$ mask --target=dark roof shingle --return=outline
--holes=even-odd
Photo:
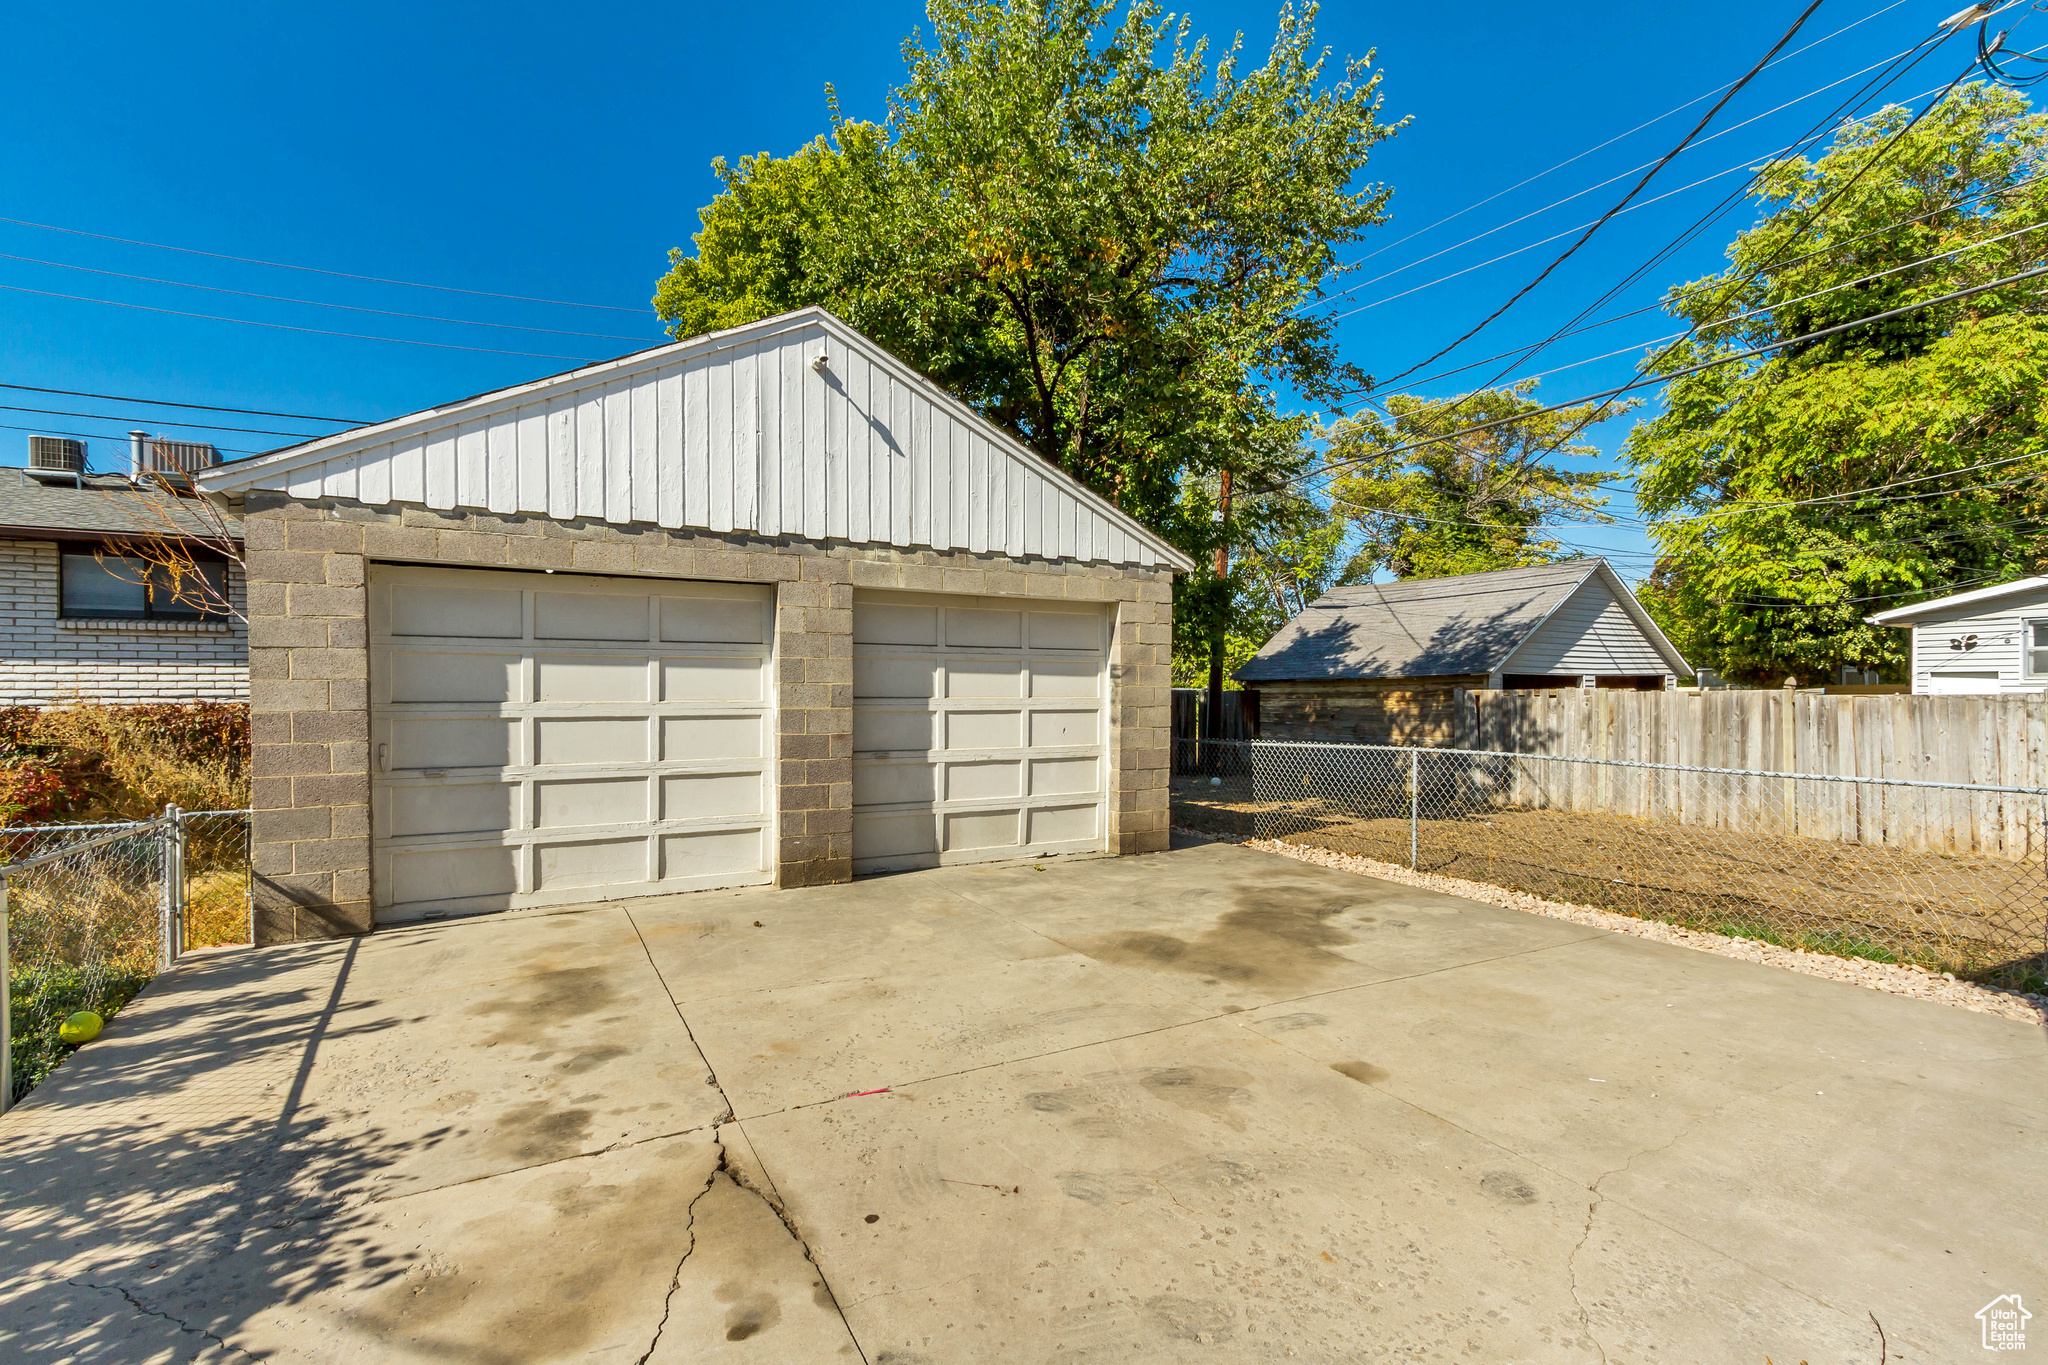
[[[19,468],[0,468],[0,530],[17,533],[34,531],[132,536],[178,534],[211,540],[219,536],[218,526],[194,507],[193,500],[150,489],[141,490],[119,475],[86,475],[81,488],[69,482],[44,483]],[[240,517],[227,516],[230,535],[240,538]]]
[[[1449,577],[1334,588],[1285,624],[1234,677],[1243,682],[1387,678],[1487,674],[1501,665],[1557,605],[1599,568],[1598,559],[1581,560]]]

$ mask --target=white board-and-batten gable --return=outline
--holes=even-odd
[[[1187,570],[1193,563],[1180,552],[833,315],[808,309],[597,364],[218,467],[198,478],[209,493],[272,491],[303,499],[326,498],[684,529]]]
[[[1688,674],[1689,666],[1641,608],[1625,585],[1620,584],[1603,560],[1597,560],[1580,585],[1558,604],[1502,664],[1499,672],[1519,674],[1630,675]]]

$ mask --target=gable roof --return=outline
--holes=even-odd
[[[1496,670],[1587,582],[1598,578],[1673,672],[1690,673],[1690,668],[1604,559],[1593,558],[1474,574],[1334,588],[1285,624],[1234,677],[1243,682],[1390,678],[1488,674]]]
[[[2048,593],[2048,577],[2030,577],[1998,585],[1954,594],[1872,614],[1864,619],[1869,623],[1884,626],[1908,626],[1933,617],[1978,606],[1995,608],[2003,599]]]
[[[218,541],[219,527],[192,509],[191,500],[168,493],[140,489],[121,475],[85,475],[77,484],[39,481],[20,468],[0,469],[0,533],[30,538],[95,537],[185,537]],[[239,517],[223,516],[232,538],[241,537]]]
[[[832,314],[813,307],[585,367],[209,469],[198,478],[209,492],[272,490],[303,498],[331,497],[577,519],[974,552],[1191,569],[1188,557]]]

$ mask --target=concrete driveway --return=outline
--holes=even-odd
[[[1926,1362],[1976,1359],[1982,1306],[2007,1293],[2048,1315],[2048,1047],[2028,1026],[1214,845],[1143,857],[952,869],[794,892],[713,893],[427,926],[344,943],[222,954],[171,973],[0,1128],[0,1358],[30,1361],[1060,1361],[1872,1362]]]

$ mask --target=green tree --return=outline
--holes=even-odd
[[[1538,381],[1530,380],[1502,388],[1444,400],[1397,394],[1386,401],[1385,414],[1369,411],[1340,423],[1330,432],[1326,458],[1335,472],[1329,486],[1332,510],[1355,530],[1354,555],[1344,571],[1346,581],[1365,581],[1382,568],[1401,579],[1437,577],[1542,563],[1572,556],[1547,530],[1558,522],[1605,522],[1600,473],[1566,471],[1555,460],[1596,457],[1597,447],[1574,440],[1582,425],[1627,409],[1588,403],[1457,436],[1463,429],[1528,413],[1545,406],[1533,396]]]
[[[762,155],[716,166],[725,188],[704,211],[693,257],[676,250],[654,302],[679,336],[813,303],[832,308],[1039,451],[1191,551],[1199,552],[1210,531],[1189,521],[1179,485],[1285,443],[1276,389],[1319,400],[1364,378],[1339,357],[1328,317],[1311,309],[1338,268],[1337,253],[1381,219],[1387,190],[1357,183],[1371,149],[1393,129],[1379,121],[1378,77],[1357,60],[1331,81],[1314,44],[1314,9],[1282,11],[1277,39],[1264,65],[1240,71],[1241,42],[1212,64],[1205,44],[1147,0],[1119,9],[1113,0],[932,0],[930,39],[906,41],[907,81],[891,95],[884,127],[835,119],[833,133],[782,159]]]
[[[1904,633],[1865,625],[1863,617],[1885,607],[2040,571],[2048,557],[2043,531],[2048,339],[2041,284],[2028,281],[1671,382],[1658,415],[1636,426],[1625,446],[1661,558],[1646,600],[1690,658],[1750,681],[1824,677],[1843,664],[1901,674],[1905,661]],[[1654,363],[1660,373],[1950,293],[2041,264],[2048,249],[2048,185],[2039,182],[2048,123],[2015,92],[1982,85],[1962,87],[1903,135],[1911,114],[1897,107],[1840,127],[1825,155],[1774,162],[1762,173],[1760,222],[1734,239],[1725,272],[1673,289],[1665,306],[1697,330]]]

